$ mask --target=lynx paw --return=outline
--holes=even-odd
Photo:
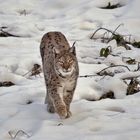
[[[70,118],[72,115],[71,111],[68,111],[67,113],[67,117],[65,118]]]
[[[53,106],[48,105],[47,107],[47,111],[50,113],[55,113],[55,110]]]
[[[61,119],[63,119],[67,118],[67,110],[65,105],[61,105],[57,110],[57,112]]]

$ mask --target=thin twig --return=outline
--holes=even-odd
[[[59,126],[63,125],[63,123],[59,123],[59,124],[56,125]]]
[[[81,78],[85,78],[97,76],[99,75],[82,75],[78,77]]]
[[[122,60],[123,62],[125,58],[126,59],[130,59],[131,60],[133,58],[129,57],[124,57],[123,55]]]
[[[115,35],[111,30],[101,27],[99,28],[94,32],[90,38],[91,39],[93,39],[94,35],[100,30],[106,30],[108,32],[113,33],[111,34]]]
[[[0,29],[0,31],[3,29],[9,28],[6,26],[1,26]]]
[[[121,24],[117,26],[115,30],[113,31],[112,35],[109,39],[108,41],[109,43],[112,39],[113,35],[115,35],[115,33],[120,26],[124,25],[122,22]]]
[[[118,57],[120,55],[114,54],[109,54],[115,57]]]
[[[127,67],[129,66],[121,65],[111,65],[113,66],[109,66],[103,69],[97,73],[99,75],[104,71],[109,68],[121,66],[121,67],[125,67],[126,68],[130,71],[131,70]]]
[[[115,33],[118,29],[119,27],[124,25],[122,22],[121,24],[117,26],[115,30],[112,32]]]
[[[41,73],[42,70],[40,65],[39,64],[35,64],[34,63],[33,68],[23,75],[21,76],[24,76],[30,73],[31,73],[30,76],[36,75],[35,76]]]
[[[116,67],[120,67],[118,66],[124,67],[128,69],[130,72],[130,68],[129,70],[128,66],[122,65],[114,65],[107,67],[98,72],[97,75],[82,75],[78,77],[81,78],[85,78],[97,76],[101,75],[102,72],[109,68]]]
[[[26,73],[23,75],[22,74],[23,77],[30,73],[32,70],[32,69]]]

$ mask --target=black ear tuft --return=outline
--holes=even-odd
[[[70,48],[70,52],[74,54],[75,56],[76,54],[75,47],[74,46]]]

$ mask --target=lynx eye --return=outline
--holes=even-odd
[[[62,61],[57,62],[61,65],[63,65],[64,62]]]
[[[69,63],[72,64],[73,62],[72,58],[70,61],[69,59]]]

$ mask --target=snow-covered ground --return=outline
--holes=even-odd
[[[65,34],[71,45],[76,41],[76,47],[80,70],[80,75],[94,75],[101,70],[107,67],[112,63],[116,65],[125,65],[129,67],[131,71],[137,70],[137,65],[129,65],[122,61],[122,57],[131,57],[140,63],[140,50],[134,47],[130,50],[127,50],[123,47],[117,47],[115,41],[112,41],[108,44],[103,43],[90,39],[90,37],[95,30],[100,27],[104,27],[113,30],[120,24],[125,24],[117,30],[120,34],[126,35],[131,34],[133,39],[140,41],[140,0],[58,0],[4,0],[0,0],[0,27],[7,26],[4,30],[10,33],[22,37],[0,37],[0,82],[7,81],[12,81],[16,85],[9,87],[0,87],[0,140],[12,140],[10,134],[18,140],[24,139],[33,140],[105,140],[140,140],[140,92],[126,97],[127,85],[122,81],[123,77],[130,75],[140,75],[140,71],[133,73],[129,72],[125,67],[120,67],[109,69],[110,70],[119,72],[113,77],[108,76],[104,77],[98,76],[83,78],[79,78],[77,87],[75,93],[74,99],[71,105],[72,117],[65,120],[60,120],[57,114],[48,114],[44,103],[45,95],[45,88],[43,74],[36,76],[29,77],[28,73],[32,68],[34,64],[41,64],[41,59],[39,50],[39,46],[41,38],[47,31],[60,31]],[[120,56],[114,56],[110,55],[106,58],[100,57],[100,49],[109,45],[111,45],[113,54],[116,54]],[[102,95],[110,90],[114,92],[114,94],[117,99],[107,99],[96,101],[87,101],[90,100],[98,100]],[[109,1],[114,4],[119,3],[123,6],[119,8],[110,10],[99,8],[108,4]],[[21,130],[27,133],[25,134],[21,132],[16,133]]]

